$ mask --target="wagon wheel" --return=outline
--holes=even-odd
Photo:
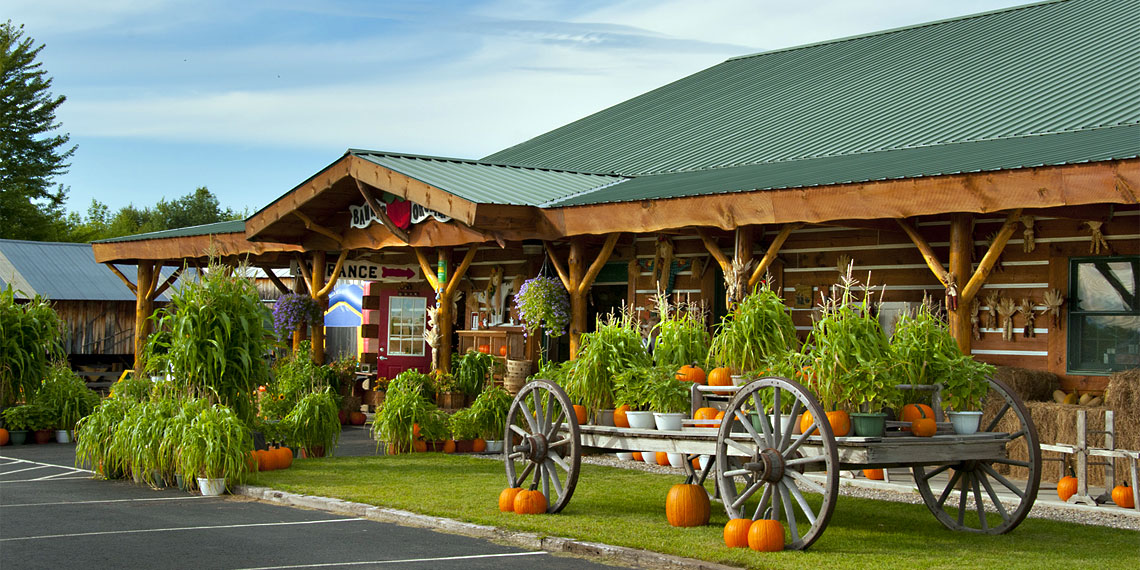
[[[574,491],[580,468],[580,440],[578,423],[569,399],[558,385],[546,380],[535,380],[525,385],[516,396],[508,412],[503,454],[509,487],[524,487],[540,490],[547,498],[547,513],[557,513],[567,505]]]
[[[786,548],[805,550],[819,537],[829,522],[838,493],[839,463],[836,443],[822,407],[806,387],[791,380],[775,377],[768,377],[746,384],[729,403],[716,441],[717,485],[729,518],[771,518],[785,522],[790,538]],[[804,410],[810,412],[814,420],[805,434],[793,434],[795,426]],[[824,472],[826,478],[822,484],[808,478],[804,472]],[[773,410],[786,410],[791,414],[772,420]],[[748,501],[756,497],[760,498],[750,513]],[[805,496],[805,491],[820,495],[820,500]],[[761,410],[756,419],[759,429],[751,422],[756,410]]]
[[[1003,405],[993,418],[983,418],[982,431],[1005,431],[999,428],[1010,428],[1010,440],[1005,449],[1019,449],[1028,459],[1016,460],[1004,457],[987,460],[971,460],[934,467],[913,467],[914,479],[926,505],[940,522],[949,529],[995,534],[1008,533],[1023,520],[1031,509],[1039,489],[1041,470],[1041,455],[1037,432],[1028,411],[1018,396],[1002,382],[991,378],[989,391],[986,400],[997,399]],[[1026,479],[1006,477],[994,465],[1025,468]],[[950,475],[946,481],[934,478],[944,473]],[[1012,425],[998,426],[1004,420],[1013,420]],[[950,500],[955,491],[959,492],[956,500]],[[937,495],[931,489],[932,484],[939,489]]]

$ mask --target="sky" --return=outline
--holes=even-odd
[[[733,57],[1024,4],[1024,0],[812,0],[795,2],[771,0],[483,1],[293,0],[5,0],[3,14],[44,47],[39,59],[53,80],[52,92],[67,96],[56,117],[78,148],[67,174],[55,180],[69,187],[68,210],[84,213],[94,198],[116,210],[130,204],[143,208],[208,186],[224,207],[253,213],[341,157],[350,148],[466,158],[482,157]]]

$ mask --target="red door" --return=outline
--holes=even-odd
[[[416,369],[422,372],[428,372],[430,365],[430,348],[423,339],[427,307],[434,304],[434,295],[429,291],[387,289],[380,292],[379,344],[381,351],[377,366],[378,373],[387,378],[393,378],[401,372],[408,369]]]

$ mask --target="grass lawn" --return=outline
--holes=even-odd
[[[1029,518],[1010,534],[993,536],[947,531],[924,506],[840,497],[828,528],[807,552],[758,553],[747,549],[729,549],[723,545],[722,530],[728,519],[719,503],[713,502],[711,524],[696,528],[672,528],[665,519],[664,500],[670,486],[681,481],[679,477],[583,464],[575,494],[565,509],[557,515],[518,515],[498,512],[497,496],[507,483],[502,462],[436,453],[424,453],[385,457],[351,457],[296,461],[289,470],[260,473],[252,483],[291,492],[330,497],[499,527],[650,550],[750,568],[1058,568],[1140,568],[1140,533]]]

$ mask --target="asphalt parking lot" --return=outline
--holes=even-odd
[[[30,568],[198,568],[243,569],[408,567],[413,568],[545,568],[606,568],[590,561],[505,546],[483,540],[326,513],[269,504],[238,497],[207,498],[172,489],[156,490],[126,482],[94,480],[90,472],[74,468],[74,444],[49,444],[0,447],[0,568],[7,570]]]

